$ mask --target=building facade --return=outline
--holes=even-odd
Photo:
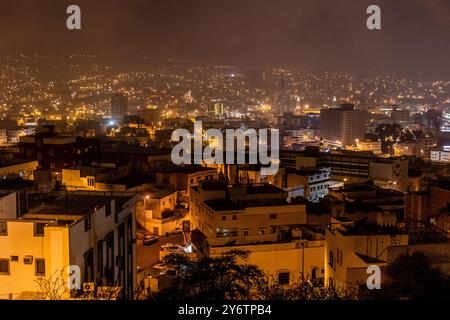
[[[344,104],[338,108],[322,109],[320,112],[320,130],[322,138],[325,144],[341,147],[356,145],[356,140],[363,140],[365,137],[365,123],[366,111],[355,109],[353,105],[349,104]]]

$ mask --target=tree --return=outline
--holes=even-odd
[[[64,295],[69,293],[68,287],[65,279],[64,278],[64,269],[56,271],[50,277],[40,276],[35,280],[44,299],[49,300],[59,300],[63,299]]]
[[[257,267],[246,263],[248,256],[248,252],[238,251],[232,251],[223,254],[221,257],[205,257],[198,260],[195,260],[185,255],[172,254],[165,257],[162,263],[167,269],[173,271],[174,277],[171,286],[160,291],[152,298],[161,299],[190,299],[213,300],[242,299],[247,299],[251,298],[251,290],[262,273]]]
[[[267,275],[255,266],[248,264],[248,252],[238,251],[231,251],[219,257],[204,257],[197,261],[183,255],[172,254],[163,259],[163,265],[174,273],[173,280],[170,286],[155,294],[150,298],[167,300],[174,299],[226,300],[250,299],[257,300],[333,300],[352,299],[357,296],[348,290],[339,290],[333,287],[326,287],[319,286],[310,279],[298,277],[294,283],[289,286],[280,285],[272,275]]]
[[[289,286],[285,286],[279,285],[273,276],[269,276],[261,277],[256,288],[257,293],[256,298],[260,300],[341,300],[356,299],[358,294],[349,289],[339,289],[332,286],[325,287],[317,285],[310,278],[306,277],[304,279],[301,275]]]
[[[401,254],[394,260],[392,264],[387,267],[386,274],[388,278],[387,283],[383,286],[381,290],[362,290],[360,298],[365,299],[389,299],[396,300],[400,299],[409,300],[425,299],[442,300],[450,300],[450,277],[437,268],[433,267],[430,258],[421,252],[416,252],[412,254]]]
[[[400,125],[396,124],[380,124],[375,130],[375,132],[378,136],[382,143],[382,149],[383,153],[390,153],[394,144],[400,136],[402,132],[402,128]]]

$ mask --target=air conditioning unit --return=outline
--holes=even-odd
[[[29,255],[25,255],[27,256],[24,256],[23,260],[24,264],[32,264],[33,262],[33,256]]]
[[[89,283],[84,283],[83,286],[83,291],[86,292],[94,292],[95,288],[95,283],[91,282],[87,282]]]

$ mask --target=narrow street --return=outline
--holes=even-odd
[[[159,254],[161,246],[170,243],[183,245],[183,234],[174,234],[176,235],[171,235],[167,237],[165,236],[161,236],[158,242],[151,245],[143,245],[142,240],[138,240],[137,245],[137,264],[141,269],[145,273],[150,273],[152,267],[159,263]]]

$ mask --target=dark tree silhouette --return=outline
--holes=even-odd
[[[232,251],[219,257],[205,257],[199,260],[195,260],[184,255],[171,254],[165,257],[162,264],[174,273],[172,285],[163,289],[152,297],[156,299],[165,299],[169,300],[176,299],[224,300],[229,299],[250,299],[251,290],[255,285],[257,279],[261,276],[262,272],[255,266],[247,264],[248,253],[241,251]]]
[[[397,257],[391,265],[387,267],[386,272],[388,279],[381,290],[362,290],[360,298],[365,299],[416,300],[420,299],[433,300],[450,300],[450,277],[437,268],[432,265],[430,258],[421,252],[416,252],[412,254],[402,254]]]
[[[222,300],[250,299],[255,300],[330,300],[353,299],[357,296],[348,290],[340,290],[330,287],[326,288],[316,285],[311,279],[299,277],[288,286],[279,285],[273,276],[265,274],[255,266],[247,264],[248,252],[238,251],[232,251],[220,257],[205,257],[199,260],[195,260],[183,255],[172,254],[166,257],[162,263],[174,274],[170,285],[149,298],[152,299],[174,300],[179,299]]]

